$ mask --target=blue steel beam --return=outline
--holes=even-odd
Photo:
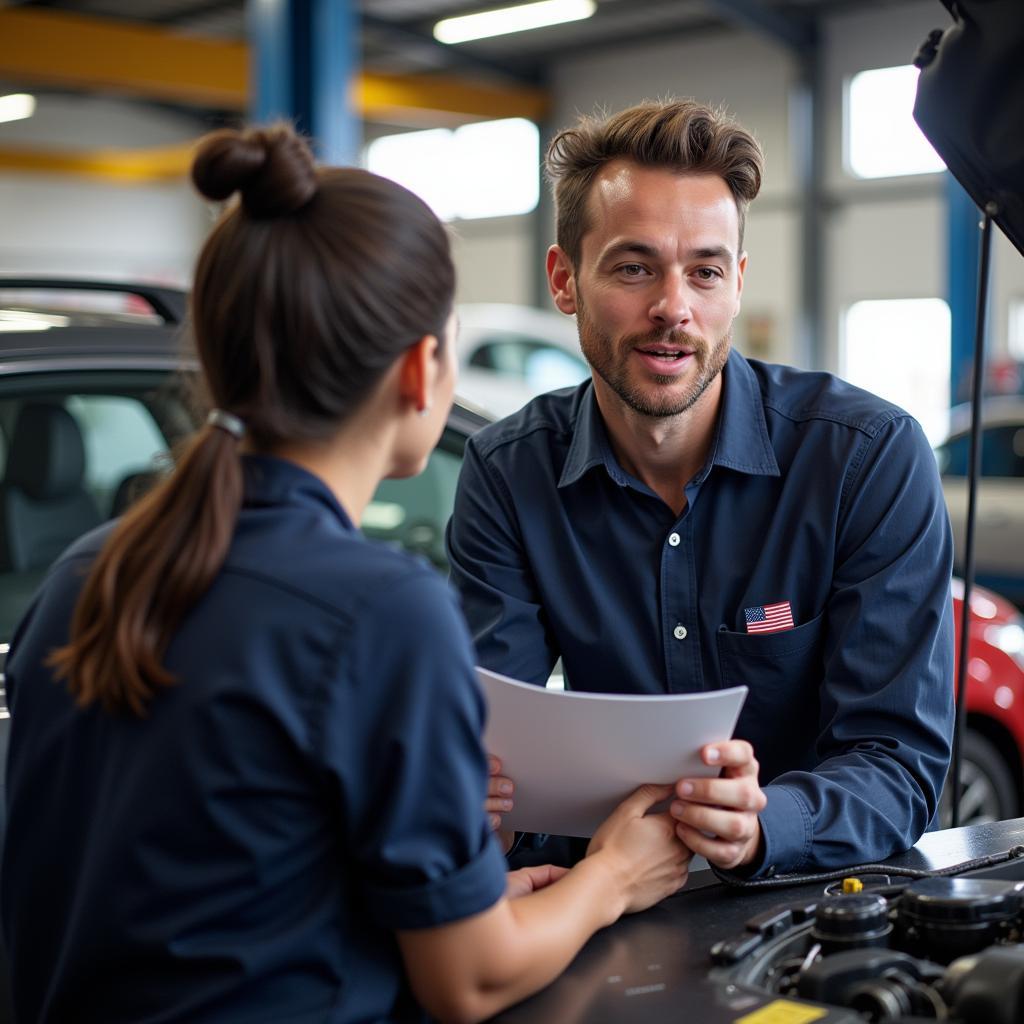
[[[331,165],[357,162],[360,131],[352,100],[352,86],[356,71],[356,29],[351,0],[250,0],[247,12],[254,59],[251,117],[257,124],[283,118],[293,121],[299,129],[316,140],[318,158]]]
[[[952,405],[970,399],[976,321],[978,285],[981,256],[979,226],[981,214],[974,202],[952,174],[946,171],[947,271],[947,299],[951,313],[950,398]]]

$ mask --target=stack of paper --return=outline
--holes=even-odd
[[[484,739],[485,749],[502,760],[502,773],[515,781],[514,810],[503,815],[503,828],[571,836],[590,836],[620,801],[642,783],[672,783],[681,778],[718,775],[718,769],[704,764],[698,751],[707,743],[730,739],[747,691],[746,687],[691,694],[646,696],[598,694],[552,690],[520,682],[478,667],[478,676],[490,707]]]

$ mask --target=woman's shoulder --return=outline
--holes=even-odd
[[[367,610],[379,609],[393,616],[411,615],[427,604],[453,605],[453,599],[447,583],[434,567],[421,558],[366,538],[356,532],[329,538],[305,537],[271,556],[257,545],[246,544],[232,552],[225,567],[227,574],[277,590],[283,601],[289,597],[348,616],[357,614],[361,619]]]

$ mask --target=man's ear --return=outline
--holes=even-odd
[[[741,305],[741,299],[743,287],[745,271],[747,266],[747,252],[743,251],[739,255],[737,262],[737,284],[733,318],[739,315]]]
[[[438,339],[433,335],[425,335],[407,350],[401,358],[399,384],[401,397],[412,404],[418,413],[430,409],[436,379],[439,368],[438,361]]]
[[[557,245],[552,245],[547,252],[546,269],[550,292],[559,311],[566,314],[575,314],[577,310],[576,281],[573,266],[566,253]]]

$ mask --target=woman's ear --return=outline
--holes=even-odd
[[[408,349],[402,358],[401,363],[399,383],[401,397],[412,405],[421,414],[429,410],[439,369],[438,350],[439,346],[438,339],[433,335],[425,335]]]

